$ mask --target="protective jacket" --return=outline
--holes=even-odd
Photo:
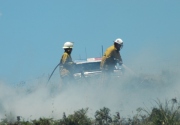
[[[60,63],[60,75],[61,77],[70,76],[70,77],[74,74],[72,72],[73,68],[73,64],[74,64],[72,60],[71,55],[66,52],[65,51],[61,58]]]
[[[109,70],[113,71],[115,66],[117,62],[118,60],[118,62],[122,62],[122,59],[120,53],[114,46],[113,44],[111,47],[110,45],[109,49],[108,47],[104,54],[102,58],[101,65],[100,63],[100,68],[103,70]]]

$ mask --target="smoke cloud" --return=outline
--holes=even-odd
[[[103,84],[97,79],[89,81],[83,78],[81,82],[75,82],[71,84],[66,85],[62,85],[59,79],[54,77],[54,79],[49,83],[46,82],[48,78],[42,77],[37,80],[26,83],[22,83],[15,86],[7,85],[1,81],[0,86],[0,117],[2,118],[7,117],[11,120],[17,116],[20,116],[26,120],[36,119],[40,117],[54,118],[56,119],[61,118],[64,111],[67,115],[73,113],[73,112],[83,108],[89,108],[88,112],[90,117],[94,117],[95,112],[101,108],[106,107],[111,110],[112,115],[116,112],[120,112],[121,116],[127,117],[131,116],[136,113],[136,109],[140,107],[148,107],[149,109],[155,105],[154,100],[158,99],[162,100],[166,99],[179,98],[179,92],[177,89],[179,87],[177,74],[173,74],[173,72],[168,71],[164,71],[158,75],[151,75],[143,74],[137,75],[127,73],[121,78],[113,78],[114,80],[107,84]]]

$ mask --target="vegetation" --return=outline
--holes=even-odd
[[[176,99],[177,98],[175,98],[165,102],[164,106],[159,100],[155,100],[155,101],[157,105],[153,107],[150,111],[148,109],[140,108],[137,109],[137,114],[131,118],[121,118],[119,112],[116,112],[116,114],[112,116],[111,116],[109,108],[104,107],[101,109],[96,111],[93,119],[87,116],[88,108],[84,109],[81,109],[68,116],[64,113],[62,118],[58,120],[54,120],[53,118],[40,118],[36,120],[27,121],[21,120],[20,116],[17,116],[17,120],[14,122],[5,118],[1,120],[0,125],[180,125],[180,106]]]

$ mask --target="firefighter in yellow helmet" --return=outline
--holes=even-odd
[[[102,58],[101,65],[100,63],[100,68],[102,71],[102,72],[106,74],[105,77],[107,77],[107,73],[112,73],[114,70],[116,64],[119,63],[121,66],[122,64],[122,59],[120,54],[120,50],[121,50],[123,46],[123,42],[122,39],[119,38],[114,41],[114,45],[111,46],[107,48]]]
[[[74,76],[73,78],[73,68],[75,63],[72,61],[71,54],[73,47],[73,43],[71,42],[65,42],[63,48],[64,48],[64,52],[60,60],[60,76],[62,80],[63,83],[66,83],[73,80]]]

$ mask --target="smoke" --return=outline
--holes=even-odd
[[[158,99],[162,100],[166,99],[179,98],[179,94],[178,89],[180,87],[178,83],[178,74],[173,72],[167,71],[162,71],[162,73],[158,75],[136,74],[136,75],[126,70],[125,74],[119,78],[113,77],[109,83],[102,84],[100,79],[81,79],[80,81],[65,85],[62,85],[60,80],[58,77],[54,77],[49,84],[47,81],[47,77],[42,77],[37,80],[31,81],[24,83],[20,83],[14,86],[12,85],[7,85],[1,81],[0,86],[0,118],[6,117],[10,120],[15,120],[16,116],[21,116],[25,120],[39,119],[37,118],[42,117],[61,119],[64,111],[66,115],[74,113],[73,112],[83,108],[89,108],[88,115],[93,118],[96,111],[104,107],[110,108],[112,116],[116,112],[120,112],[121,116],[125,117],[129,117],[136,114],[136,109],[140,107],[150,108],[149,109],[155,105],[155,101],[154,100]]]

